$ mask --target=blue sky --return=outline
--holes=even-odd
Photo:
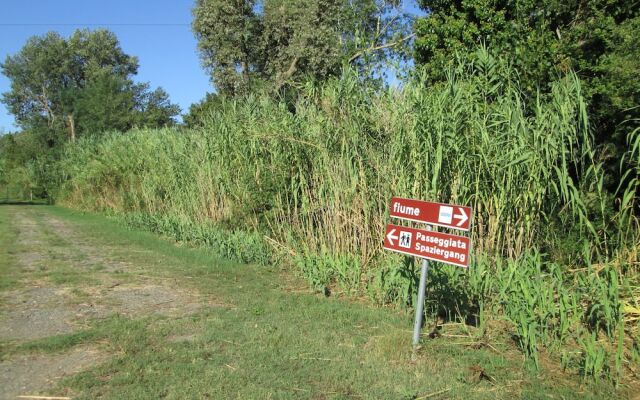
[[[54,30],[67,37],[78,28],[107,28],[116,34],[124,51],[139,58],[140,68],[135,80],[141,82],[150,82],[152,87],[162,86],[169,94],[172,102],[179,104],[184,113],[192,103],[201,100],[207,91],[213,91],[208,78],[201,66],[196,47],[196,41],[191,30],[191,11],[195,0],[2,0],[0,19],[0,60],[4,61],[7,56],[17,53],[29,37]],[[0,132],[16,131],[13,118],[8,114],[4,104],[0,104]],[[0,93],[10,90],[10,83],[6,77],[0,74]],[[415,11],[414,1],[410,0],[405,6],[406,10]]]

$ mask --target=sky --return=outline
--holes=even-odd
[[[53,30],[65,37],[70,36],[76,29],[87,28],[93,29],[106,28],[115,33],[124,52],[138,57],[139,63],[138,75],[133,79],[138,82],[149,82],[153,88],[160,86],[169,93],[171,101],[179,105],[184,113],[188,110],[189,105],[202,99],[207,92],[213,91],[207,75],[201,66],[195,38],[191,29],[191,10],[196,0],[2,0],[0,19],[0,60],[4,61],[8,55],[16,54],[31,36],[44,34]],[[12,117],[3,104],[0,104],[0,133],[18,130]],[[0,73],[0,93],[10,90],[10,81]],[[405,10],[416,11],[415,2],[411,0],[406,2]]]

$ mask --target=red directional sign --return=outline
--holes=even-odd
[[[466,237],[431,231],[404,227],[388,224],[386,228],[384,243],[384,248],[388,250],[454,265],[462,267],[468,267],[469,261],[470,243],[470,239]]]
[[[395,197],[391,200],[390,211],[390,216],[412,221],[467,231],[469,230],[472,211],[470,207],[431,202]]]

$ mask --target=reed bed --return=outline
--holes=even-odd
[[[303,86],[294,105],[258,95],[224,102],[207,117],[202,129],[137,130],[86,139],[68,147],[59,168],[58,200],[75,207],[109,212],[133,225],[213,248],[220,255],[248,262],[290,262],[315,288],[336,288],[354,295],[366,295],[376,303],[412,306],[418,281],[413,260],[382,252],[381,245],[390,197],[399,196],[470,205],[474,211],[471,235],[475,254],[470,270],[437,265],[428,287],[429,314],[443,318],[476,321],[478,338],[490,338],[495,321],[507,321],[517,344],[536,366],[542,350],[558,355],[567,368],[574,368],[583,375],[620,381],[625,377],[638,377],[639,346],[638,201],[640,170],[640,132],[630,135],[628,157],[635,168],[626,171],[617,194],[603,190],[604,173],[593,145],[579,79],[570,74],[557,81],[549,94],[525,99],[518,87],[517,72],[483,52],[474,63],[451,70],[445,83],[428,87],[419,76],[399,89],[382,90],[365,85],[352,71],[326,84]]]

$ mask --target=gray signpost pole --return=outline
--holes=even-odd
[[[422,262],[420,282],[416,311],[415,321],[413,335],[413,346],[414,354],[419,343],[424,307],[426,284],[429,263],[427,259],[423,259]]]

